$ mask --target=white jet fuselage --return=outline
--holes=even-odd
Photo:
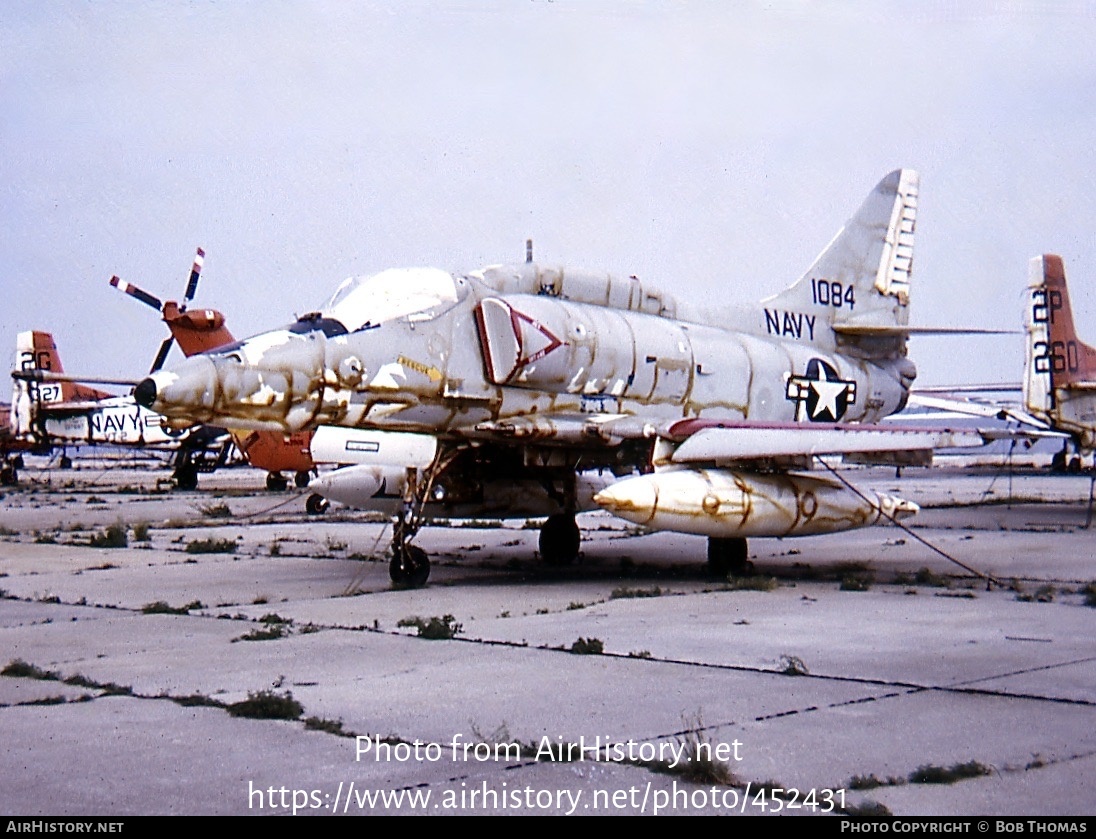
[[[647,422],[698,417],[775,422],[808,421],[874,421],[903,407],[912,365],[904,358],[868,361],[782,336],[680,321],[667,316],[564,299],[546,294],[510,293],[476,276],[453,276],[428,268],[401,278],[435,288],[435,295],[418,295],[419,310],[376,322],[371,319],[367,297],[352,315],[337,300],[312,318],[191,359],[148,380],[155,383],[154,409],[166,415],[249,428],[293,431],[324,424],[444,434],[485,424],[517,420],[529,436],[551,438],[567,431],[551,418],[582,415],[637,416]]]

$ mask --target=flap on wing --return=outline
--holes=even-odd
[[[710,463],[792,457],[891,452],[931,451],[942,448],[978,447],[987,442],[978,430],[970,430],[889,428],[865,425],[835,425],[823,427],[800,424],[757,426],[745,424],[736,427],[704,428],[691,435],[673,451],[672,461],[679,463]]]

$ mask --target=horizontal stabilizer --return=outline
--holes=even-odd
[[[832,329],[839,334],[851,336],[880,337],[905,337],[916,335],[997,335],[1020,334],[1020,330],[1007,330],[953,327],[925,327],[893,325],[835,324]]]
[[[930,386],[919,387],[910,395],[925,394],[943,394],[970,393],[975,394],[1009,392],[1021,393],[1022,385],[1018,382],[1006,383]]]
[[[1015,421],[1039,429],[1048,429],[1050,425],[1027,412],[1016,408],[998,404],[989,404],[966,399],[958,399],[934,396],[922,393],[910,394],[908,404],[965,415]],[[891,419],[900,420],[900,416]]]
[[[11,376],[18,380],[42,383],[63,382],[69,382],[112,385],[133,387],[137,384],[137,380],[94,377],[89,377],[60,373],[37,369],[13,370]]]

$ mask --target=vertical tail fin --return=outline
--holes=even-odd
[[[34,330],[17,334],[16,361],[17,368],[21,370],[37,370],[63,374],[64,370],[52,333]],[[73,382],[62,382],[38,385],[37,400],[43,402],[97,401],[106,398],[110,398],[113,394]]]
[[[1096,350],[1079,339],[1076,333],[1063,262],[1061,256],[1046,254],[1032,260],[1029,276],[1031,283],[1031,321],[1043,324],[1047,333],[1045,345],[1040,348],[1041,353],[1036,356],[1037,365],[1045,368],[1050,378],[1052,387],[1067,387],[1085,382],[1096,382]]]
[[[1096,446],[1096,349],[1080,340],[1076,333],[1062,257],[1045,253],[1030,260],[1028,293],[1025,303],[1025,325],[1027,340],[1025,349],[1024,400],[1028,410],[1055,426],[1074,433],[1084,447]]]
[[[27,436],[33,432],[38,403],[64,401],[64,389],[61,383],[42,384],[14,378],[10,424],[11,433],[21,436]],[[63,373],[63,368],[52,334],[40,331],[18,332],[16,344],[16,369],[21,371],[38,370]]]
[[[909,168],[892,172],[882,179],[802,277],[788,289],[763,301],[766,333],[787,334],[782,328],[787,318],[808,317],[812,328],[808,331],[814,343],[875,359],[892,358],[904,356],[910,289],[919,184],[918,174]]]
[[[24,435],[30,434],[34,430],[38,405],[94,401],[109,398],[112,394],[70,381],[41,383],[14,379],[10,426],[13,433]],[[20,371],[36,370],[62,374],[64,370],[52,333],[40,331],[26,331],[17,334],[16,355],[16,366]]]
[[[234,337],[225,325],[225,319],[222,313],[216,310],[206,309],[186,311],[172,301],[168,301],[163,308],[163,320],[168,326],[174,339],[186,357],[217,348],[234,342]]]

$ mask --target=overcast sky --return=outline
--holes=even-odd
[[[7,0],[0,5],[0,245],[3,255],[0,337],[13,360],[15,334],[30,327],[54,331],[68,371],[141,377],[166,333],[154,313],[107,286],[112,273],[164,297],[179,298],[197,245],[208,253],[197,304],[224,310],[238,338],[280,324],[319,305],[345,276],[424,264],[461,271],[524,258],[524,240],[533,237],[538,261],[637,275],[685,300],[744,304],[781,289],[801,274],[883,174],[903,166],[922,173],[911,313],[914,324],[1019,329],[1028,258],[1047,251],[1064,255],[1081,333],[1096,344],[1096,106],[1096,5],[1086,3],[866,2],[614,2],[522,0],[487,2],[47,2]],[[1016,337],[914,338],[911,352],[925,384],[1020,380],[1022,340]]]

